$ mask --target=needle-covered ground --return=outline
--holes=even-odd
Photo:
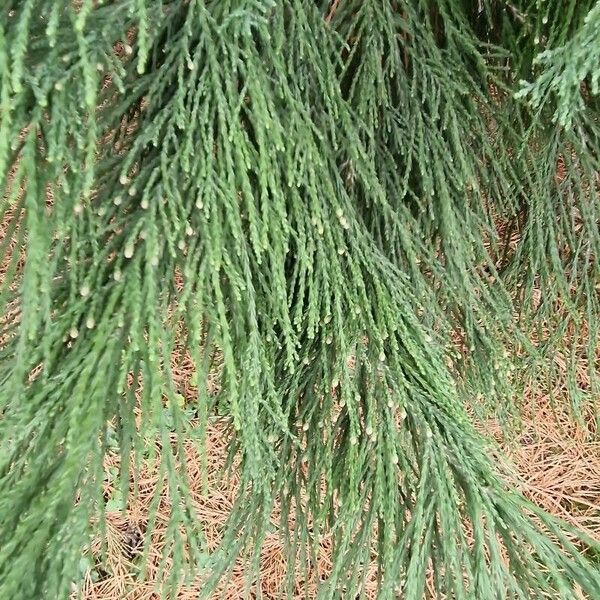
[[[577,422],[564,407],[569,406],[563,381],[557,377],[551,390],[541,386],[531,387],[525,394],[524,418],[516,435],[504,435],[500,426],[494,421],[481,423],[481,428],[496,438],[511,460],[515,479],[526,496],[552,514],[563,518],[600,542],[600,446],[592,419]],[[168,518],[169,497],[165,494],[158,505],[151,544],[145,549],[144,537],[152,502],[159,480],[157,461],[145,462],[137,479],[138,495],[130,500],[125,511],[119,509],[120,496],[110,476],[117,471],[118,458],[112,454],[107,460],[107,476],[104,492],[109,505],[106,553],[103,558],[99,535],[81,565],[86,574],[82,600],[158,600],[157,582],[169,575],[169,564],[162,564],[161,559]],[[234,467],[229,478],[220,476],[227,454],[226,428],[222,422],[214,421],[208,427],[208,465],[204,466],[192,442],[185,448],[190,487],[198,517],[206,525],[206,534],[212,546],[216,546],[235,499],[238,481]],[[284,544],[276,532],[278,515],[273,515],[273,529],[265,543],[261,557],[261,581],[248,582],[241,560],[217,599],[234,600],[244,598],[250,584],[251,598],[276,599],[289,575]],[[299,569],[294,575],[296,596],[299,600],[316,597],[315,578],[325,578],[331,566],[329,538],[323,538],[319,546],[320,551],[315,572],[306,573]],[[191,362],[177,358],[176,372],[185,402],[193,401],[196,393]],[[180,589],[178,600],[195,600],[202,584],[200,578]],[[374,564],[367,581],[367,598],[375,600],[377,571]],[[146,555],[148,557],[146,577],[142,581],[139,574]],[[214,392],[214,382],[208,381],[207,388]],[[204,481],[203,470],[207,466],[208,480]]]

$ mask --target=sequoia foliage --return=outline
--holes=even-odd
[[[254,574],[273,508],[279,504],[292,594],[294,570],[314,562],[320,535],[332,534],[332,573],[319,584],[319,598],[359,598],[367,566],[375,560],[379,570],[379,598],[423,599],[428,576],[439,598],[486,600],[600,598],[599,545],[536,508],[510,487],[490,457],[495,449],[476,433],[469,410],[514,420],[524,382],[552,372],[555,352],[566,353],[573,412],[582,419],[598,393],[600,202],[600,3],[592,0],[147,0],[4,0],[0,8],[0,210],[4,227],[0,300],[0,597],[66,599],[77,584],[78,564],[94,528],[102,527],[105,509],[102,487],[109,429],[118,435],[123,492],[130,493],[130,474],[148,454],[148,439],[159,441],[162,488],[171,501],[164,594],[173,598],[184,577],[202,573],[207,597],[241,554]],[[181,445],[192,438],[202,447],[207,422],[217,414],[229,424],[231,462],[237,461],[242,483],[218,551],[210,553],[190,499]],[[192,405],[182,408],[169,360],[175,344],[184,344],[195,364],[199,395]],[[209,394],[202,381],[217,372],[220,393]],[[589,365],[587,389],[574,376],[579,364]]]

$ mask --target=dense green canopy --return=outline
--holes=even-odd
[[[495,412],[510,424],[524,380],[551,372],[554,349],[572,340],[571,362],[588,361],[590,383],[586,390],[570,378],[574,413],[580,416],[598,392],[597,351],[600,227],[600,3],[593,0],[103,0],[5,0],[0,7],[0,190],[4,228],[0,307],[0,598],[56,600],[69,597],[90,534],[103,518],[102,479],[108,427],[118,432],[124,491],[152,436],[161,442],[161,473],[172,504],[167,551],[173,563],[164,592],[172,596],[185,573],[205,571],[207,595],[242,550],[258,556],[275,501],[281,504],[282,523],[295,510],[295,529],[282,528],[290,562],[311,562],[320,533],[333,532],[332,574],[320,584],[320,598],[354,598],[360,591],[365,565],[374,559],[380,567],[380,598],[422,599],[428,569],[441,598],[484,600],[600,598],[599,548],[509,490],[490,458],[490,445],[476,434],[466,408]],[[189,496],[180,444],[194,436],[201,445],[207,420],[216,413],[230,420],[232,460],[238,458],[242,485],[219,551],[209,554]],[[219,363],[220,393],[213,397],[200,385],[193,414],[179,406],[169,355],[182,338],[196,365],[198,383]]]

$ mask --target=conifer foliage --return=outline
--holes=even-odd
[[[535,507],[509,487],[489,457],[490,445],[476,434],[466,409],[494,405],[510,416],[524,375],[544,371],[563,336],[585,341],[586,352],[572,357],[589,365],[591,389],[572,388],[576,413],[598,392],[595,367],[599,303],[600,3],[588,0],[193,0],[4,0],[0,7],[0,208],[6,231],[0,246],[4,273],[0,293],[0,598],[63,599],[77,586],[78,565],[93,530],[104,525],[103,460],[111,431],[117,434],[124,494],[136,492],[129,479],[157,440],[163,488],[171,503],[163,593],[172,598],[186,577],[203,573],[207,598],[241,553],[254,574],[275,503],[279,503],[290,576],[287,591],[292,594],[294,569],[311,564],[320,535],[333,535],[331,575],[319,584],[319,598],[358,598],[368,563],[379,565],[379,597],[421,600],[429,576],[439,597],[477,600],[600,597],[599,547]],[[229,422],[231,458],[243,481],[219,549],[210,554],[188,493],[182,443],[193,437],[202,448],[204,427],[216,414]],[[174,344],[184,343],[195,363],[199,394],[193,406],[181,407],[169,363]],[[210,396],[201,382],[216,369],[221,391]]]

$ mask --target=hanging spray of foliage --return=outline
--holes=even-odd
[[[4,272],[0,293],[0,598],[67,599],[92,527],[103,525],[102,478],[109,423],[119,438],[123,493],[147,449],[144,440],[151,433],[161,443],[160,473],[171,507],[165,554],[171,563],[163,592],[172,598],[186,574],[204,572],[206,597],[243,552],[256,570],[274,504],[279,503],[289,569],[312,562],[320,534],[331,533],[333,541],[331,574],[319,587],[319,598],[358,598],[367,563],[378,562],[380,599],[422,600],[428,571],[440,598],[484,600],[600,598],[599,546],[542,512],[506,486],[467,414],[468,401],[480,410],[499,405],[510,416],[520,371],[543,368],[563,335],[586,336],[592,396],[598,391],[596,371],[600,234],[599,151],[600,3],[589,0],[320,0],[6,0],[0,8],[0,185],[6,234],[0,245]],[[218,413],[230,421],[231,457],[239,461],[241,488],[217,552],[209,553],[188,492],[182,444],[192,437],[201,445],[207,419]],[[222,357],[219,395],[210,397],[200,384],[194,420],[177,403],[169,358],[181,330],[201,383],[216,352]],[[550,336],[535,335],[542,323],[552,323]]]

